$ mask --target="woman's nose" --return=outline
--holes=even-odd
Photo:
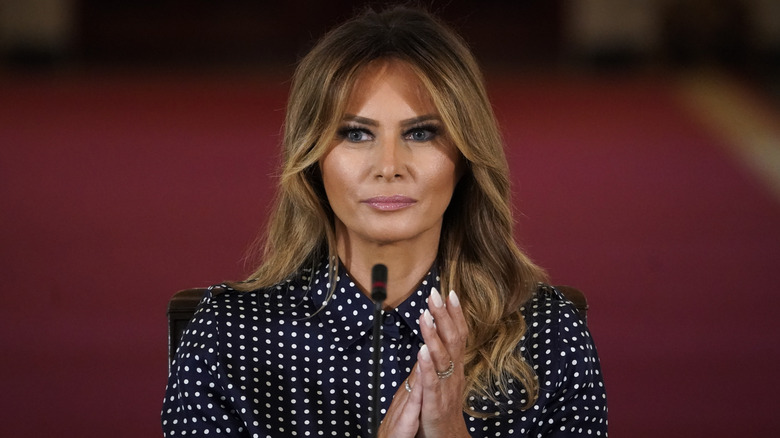
[[[405,150],[406,147],[400,139],[386,139],[379,142],[376,152],[377,167],[376,177],[390,180],[403,177],[407,170],[407,165],[406,160],[408,155]]]

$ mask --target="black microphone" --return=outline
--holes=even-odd
[[[371,436],[376,437],[380,423],[380,416],[381,404],[379,398],[380,375],[381,369],[380,363],[381,357],[381,345],[382,327],[381,320],[383,303],[387,295],[386,289],[387,279],[387,267],[383,264],[377,264],[373,266],[371,274],[371,297],[374,302],[373,347],[372,357],[373,361],[372,390],[372,404],[373,410],[371,420]]]
[[[386,299],[387,292],[386,291],[387,277],[388,273],[387,268],[384,264],[377,264],[372,267],[371,282],[371,297],[375,303],[379,302],[380,303]]]

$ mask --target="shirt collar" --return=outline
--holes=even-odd
[[[319,311],[317,315],[326,333],[330,335],[334,344],[340,352],[360,339],[369,336],[373,328],[373,301],[358,288],[341,263],[339,263],[334,294],[326,301],[331,285],[330,271],[328,262],[323,262],[312,277],[312,302]],[[432,288],[439,288],[440,279],[436,263],[435,263],[410,296],[391,311],[383,311],[383,314],[393,314],[396,319],[402,321],[422,343],[419,320],[423,311],[428,308],[427,300]]]

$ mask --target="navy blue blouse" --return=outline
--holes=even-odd
[[[331,285],[326,262],[311,275],[311,271],[276,287],[243,293],[222,285],[210,289],[185,332],[171,369],[162,412],[162,424],[165,436],[276,437],[307,436],[367,437],[371,406],[373,304],[341,269],[333,297],[325,303]],[[588,329],[571,303],[551,287],[542,285],[532,300],[524,307],[528,330],[519,347],[540,378],[540,395],[535,405],[523,410],[527,394],[517,382],[498,406],[484,400],[470,399],[471,406],[482,412],[498,412],[497,416],[479,419],[463,413],[471,437],[607,436],[607,414],[606,397],[597,354]],[[380,398],[383,417],[397,390],[410,373],[423,342],[419,327],[420,314],[427,308],[426,300],[432,288],[440,286],[435,269],[422,280],[417,291],[392,311],[383,312],[383,327]]]

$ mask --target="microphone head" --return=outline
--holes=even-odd
[[[375,301],[385,301],[387,294],[386,290],[387,278],[387,267],[383,264],[377,264],[373,266],[371,274],[371,298]]]

